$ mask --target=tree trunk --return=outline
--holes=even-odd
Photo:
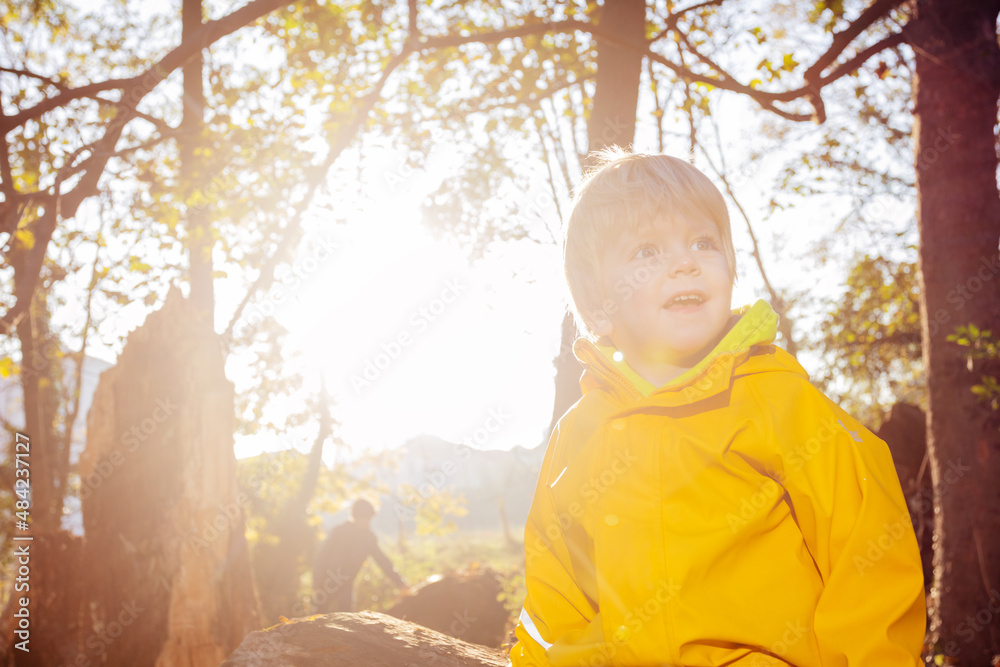
[[[631,147],[634,139],[638,98],[643,57],[639,52],[598,42],[596,86],[593,107],[588,124],[588,151],[593,152],[610,146]],[[554,361],[556,368],[556,384],[553,415],[549,431],[566,411],[581,395],[579,379],[583,369],[572,353],[572,344],[578,334],[572,317],[568,314],[563,320],[560,350]],[[607,0],[596,23],[601,32],[620,42],[641,45],[645,39],[645,0]]]
[[[89,415],[87,446],[80,463],[82,509],[86,536],[83,572],[88,590],[82,616],[94,628],[78,649],[93,664],[133,666],[156,665],[216,667],[260,622],[244,531],[243,505],[249,499],[238,495],[233,447],[235,413],[233,388],[225,377],[220,340],[190,302],[173,289],[162,308],[130,335],[117,365],[102,374]]]
[[[995,418],[970,390],[986,375],[1000,376],[996,360],[969,366],[961,348],[945,339],[958,325],[970,324],[1000,333],[1000,255],[1000,206],[996,176],[995,128],[1000,87],[1000,51],[997,46],[996,20],[1000,7],[998,0],[928,0],[916,4],[918,14],[906,31],[915,52],[915,146],[920,240],[921,315],[928,388],[928,442],[935,501],[935,548],[930,640],[959,665],[988,665],[992,655],[1000,654],[1000,499],[1000,436]]]
[[[315,530],[308,522],[308,507],[315,493],[322,466],[322,455],[325,442],[332,435],[332,420],[330,414],[330,401],[324,382],[322,386],[319,405],[319,426],[317,435],[307,460],[307,466],[297,491],[273,522],[268,521],[267,532],[276,539],[262,539],[258,541],[254,555],[253,564],[264,619],[269,624],[278,622],[281,616],[304,616],[311,612],[297,601],[302,565],[311,567],[313,552],[317,546]]]
[[[580,377],[584,369],[572,352],[573,343],[579,333],[573,317],[570,313],[566,313],[563,319],[561,329],[561,339],[558,353],[552,362],[556,369],[555,378],[555,391],[553,409],[549,430],[550,433],[564,413],[581,397]]]
[[[27,549],[26,559],[29,572],[22,582],[29,587],[12,595],[0,621],[0,630],[3,634],[2,663],[24,666],[62,664],[73,659],[79,628],[76,610],[80,601],[81,587],[76,571],[82,542],[62,529],[61,522],[69,463],[71,424],[61,425],[59,387],[63,386],[64,367],[59,345],[49,329],[49,310],[46,290],[38,290],[15,325],[21,352],[20,376],[25,416],[23,435],[27,437],[29,449],[27,459],[31,492],[30,527],[14,531],[16,535],[32,539],[13,543],[16,548]],[[22,639],[14,634],[12,624],[15,605],[23,595],[29,602],[29,643],[22,645],[28,652],[11,647]],[[12,255],[11,260],[22,278],[25,256],[18,247]]]
[[[631,147],[634,137],[636,114],[643,56],[638,51],[616,47],[599,41],[597,63],[596,86],[593,108],[588,124],[588,150],[591,152],[615,145],[625,148]],[[645,39],[645,0],[607,0],[596,23],[600,31],[619,42],[643,46]]]
[[[203,56],[199,53],[183,65],[183,105],[184,111],[181,127],[182,133],[179,143],[182,190],[190,198],[199,188],[203,187],[204,171],[196,154],[198,148],[203,146],[204,123]],[[193,205],[189,202],[186,207],[187,243],[189,262],[190,297],[197,310],[210,318],[214,312],[214,297],[212,267],[213,234],[207,206]],[[186,38],[202,27],[203,13],[202,0],[183,0],[182,21],[182,38]]]

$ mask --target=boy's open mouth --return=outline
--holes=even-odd
[[[697,291],[684,291],[671,296],[666,302],[663,307],[669,309],[695,307],[699,306],[706,300],[706,296],[703,292]]]

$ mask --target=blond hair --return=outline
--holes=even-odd
[[[616,146],[593,154],[595,167],[586,174],[575,195],[573,207],[566,224],[563,245],[565,274],[578,327],[587,337],[594,338],[594,323],[606,315],[601,308],[606,289],[601,282],[604,249],[609,241],[621,233],[623,227],[634,229],[663,213],[708,217],[719,231],[730,274],[735,282],[736,264],[728,212],[722,194],[705,175],[689,163],[671,156],[631,153]]]

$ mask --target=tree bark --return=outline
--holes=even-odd
[[[588,124],[588,150],[591,152],[615,145],[625,148],[631,147],[634,137],[639,89],[643,56],[640,50],[627,49],[601,42],[598,37],[598,47],[596,87],[592,112]],[[645,49],[645,0],[607,0],[596,23],[602,34],[606,34],[617,42],[633,45],[638,49]]]
[[[1000,205],[996,176],[995,128],[1000,94],[1000,50],[997,45],[996,21],[1000,6],[998,0],[927,0],[917,3],[917,14],[906,31],[915,53],[915,146],[920,244],[921,317],[928,388],[928,438],[935,503],[935,549],[930,632],[931,642],[959,665],[986,665],[1000,650],[1000,513],[1000,436],[995,418],[970,390],[985,375],[1000,375],[996,360],[969,365],[961,347],[945,339],[958,325],[970,324],[1000,333]]]
[[[31,491],[30,528],[16,533],[33,539],[15,544],[27,548],[30,571],[24,596],[29,600],[30,638],[27,652],[14,649],[13,614],[20,592],[12,595],[0,621],[3,639],[0,651],[0,664],[15,664],[24,666],[58,664],[72,659],[79,628],[76,610],[80,601],[81,587],[77,571],[81,541],[62,529],[61,522],[69,463],[71,424],[60,424],[60,388],[63,384],[64,367],[59,344],[50,331],[47,290],[39,290],[26,312],[18,320],[15,328],[21,351],[20,377],[25,411],[24,434],[29,440],[29,464]],[[24,253],[16,245],[10,259],[16,271],[23,268]]]
[[[244,531],[243,505],[250,500],[237,492],[233,446],[235,412],[233,387],[225,377],[220,339],[177,290],[171,291],[163,308],[130,336],[116,366],[102,374],[89,415],[87,445],[80,462],[81,495],[85,534],[83,576],[88,589],[81,615],[92,630],[79,644],[79,653],[93,664],[139,666],[216,667],[260,622]]]
[[[643,57],[640,50],[629,49],[598,41],[596,89],[592,111],[588,123],[588,149],[590,153],[612,146],[631,147],[634,139],[638,98]],[[560,350],[554,361],[556,372],[554,405],[550,430],[572,404],[581,397],[579,379],[583,369],[572,353],[572,345],[578,333],[573,319],[569,314],[563,320]],[[618,43],[635,45],[638,49],[645,48],[645,0],[607,0],[596,23],[600,30]],[[585,164],[590,165],[589,157]]]

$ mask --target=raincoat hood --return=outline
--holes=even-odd
[[[754,304],[734,309],[728,331],[716,346],[697,365],[660,387],[654,385],[641,376],[611,347],[597,344],[585,338],[578,338],[573,347],[574,355],[586,368],[581,380],[581,386],[585,394],[593,390],[605,390],[621,401],[640,401],[649,398],[651,403],[663,405],[679,405],[701,399],[724,390],[728,384],[713,380],[731,377],[734,367],[741,366],[741,373],[755,373],[779,370],[792,371],[808,378],[806,371],[787,353],[778,354],[774,345],[779,318],[768,303],[758,299]],[[745,364],[751,357],[754,363]]]

